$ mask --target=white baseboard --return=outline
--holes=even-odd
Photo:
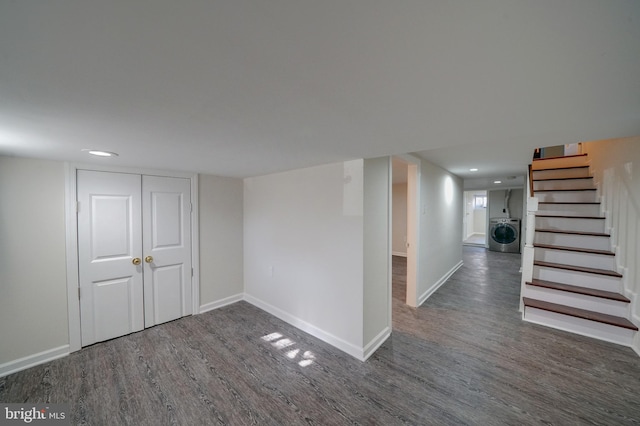
[[[244,300],[249,303],[311,335],[337,348],[359,360],[364,361],[364,349],[358,347],[301,319],[290,314],[259,299],[245,293]]]
[[[200,314],[232,304],[242,300],[245,296],[241,293],[235,295],[224,298],[216,301],[210,302],[200,306],[199,311]]]
[[[460,268],[463,264],[462,260],[452,268],[444,275],[432,286],[419,297],[418,302],[418,306],[420,306],[439,288]]]
[[[392,255],[395,256],[403,257],[407,257],[407,253],[402,252],[392,251]]]
[[[388,327],[386,327],[364,347],[363,356],[364,354],[362,361],[365,361],[390,337],[391,333],[391,329]]]
[[[11,361],[0,365],[0,377],[3,377],[31,367],[51,361],[65,356],[69,355],[70,351],[69,345],[64,345],[58,347]]]

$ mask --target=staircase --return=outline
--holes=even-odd
[[[623,295],[622,275],[616,271],[615,253],[611,251],[610,236],[605,228],[605,219],[602,215],[597,193],[589,168],[587,156],[583,155],[533,160],[531,175],[533,195],[538,198],[538,210],[535,216],[535,232],[533,238],[533,267],[532,278],[524,280],[522,296],[524,320],[631,347],[637,328],[630,320],[630,300]]]

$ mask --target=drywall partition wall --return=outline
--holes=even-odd
[[[407,253],[407,248],[406,244],[407,240],[407,183],[399,183],[392,186],[392,251],[393,255],[404,256],[406,257]]]
[[[460,178],[429,162],[422,160],[421,165],[421,204],[419,220],[420,224],[420,250],[419,259],[420,265],[417,290],[419,306],[446,281],[462,264],[463,202],[463,183]]]
[[[25,366],[68,353],[69,338],[68,334],[65,247],[65,168],[62,162],[47,161],[0,156],[0,375]]]
[[[364,296],[363,308],[364,320],[364,359],[369,356],[387,339],[391,332],[391,254],[389,250],[390,231],[391,179],[391,164],[389,156],[381,158],[369,159],[364,161]]]
[[[242,179],[227,178],[208,175],[199,175],[200,261],[200,312],[204,312],[242,299],[244,291],[243,268],[243,183]]]
[[[363,159],[256,177],[244,180],[244,262],[245,300],[358,358],[362,357],[363,333]]]

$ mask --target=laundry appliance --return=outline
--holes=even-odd
[[[506,218],[490,218],[489,225],[489,249],[495,251],[513,253],[520,253],[520,219]]]

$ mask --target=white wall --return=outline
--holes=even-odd
[[[69,343],[67,315],[67,293],[66,286],[64,193],[65,183],[65,168],[62,162],[4,157],[0,157],[0,365],[31,355],[59,348]]]
[[[406,256],[407,252],[406,242],[407,234],[407,183],[398,183],[392,185],[392,250],[394,255],[399,255]]]
[[[69,343],[67,303],[65,244],[65,164],[61,162],[0,156],[0,343],[0,374],[24,363],[20,359],[26,356],[35,361],[67,352]],[[200,302],[210,307],[243,291],[242,242],[242,214],[243,180],[201,175],[199,181],[200,211]]]
[[[423,303],[462,263],[463,203],[463,183],[460,178],[429,162],[422,160],[420,177],[421,193],[420,226],[419,273],[417,286],[418,304]]]
[[[240,300],[244,292],[243,265],[243,180],[239,179],[218,177],[209,175],[199,175],[200,265],[200,296],[201,312]]]
[[[364,269],[364,295],[363,302],[365,359],[389,336],[391,329],[391,255],[389,250],[390,228],[390,213],[391,195],[390,191],[391,169],[390,157],[383,157],[364,160]],[[406,218],[406,199],[405,201],[405,220]]]
[[[363,159],[245,179],[244,194],[244,271],[246,300],[356,357],[360,357],[363,346]]]
[[[607,226],[611,229],[612,241],[616,255],[617,270],[623,274],[624,294],[631,299],[631,310],[632,320],[635,324],[640,326],[640,265],[638,261],[640,257],[640,192],[640,137],[629,138],[583,143],[584,152],[588,153],[595,182],[602,197],[602,208],[606,217]],[[633,345],[634,350],[640,355],[640,333],[636,333]]]
[[[488,213],[490,218],[503,217],[507,217],[507,213],[502,211],[505,207],[505,200],[506,190],[488,190]],[[510,195],[509,204],[511,218],[523,219],[523,208],[524,188],[513,188]]]

